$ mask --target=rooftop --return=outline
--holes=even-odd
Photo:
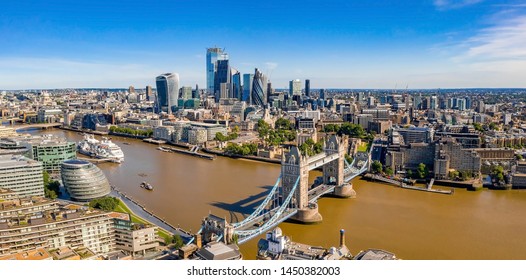
[[[237,259],[241,259],[241,254],[238,247],[235,244],[227,245],[221,242],[211,242],[206,245],[196,252],[196,255],[200,258],[204,260],[222,260]]]
[[[130,217],[129,214],[125,213],[117,212],[111,212],[107,215],[110,216],[112,218],[116,218],[118,219],[130,221]]]
[[[70,165],[87,165],[91,163],[85,160],[77,159],[68,159],[70,160],[66,160],[62,163]]]
[[[23,156],[18,156],[7,154],[9,155],[0,155],[0,168],[9,168],[25,166],[34,165],[39,165],[40,163],[36,161]]]
[[[37,249],[29,251],[17,253],[12,254],[0,257],[0,260],[50,260],[53,258],[52,257],[48,251],[42,248],[37,248]]]

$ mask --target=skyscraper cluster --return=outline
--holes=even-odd
[[[254,105],[265,106],[268,102],[268,96],[269,94],[267,78],[257,67],[252,75],[248,73],[243,75],[237,70],[230,65],[228,54],[221,48],[207,48],[206,63],[206,72],[207,90],[208,94],[214,96],[216,102],[224,98],[234,98],[248,103]]]

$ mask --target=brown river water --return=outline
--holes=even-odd
[[[283,223],[279,226],[293,241],[326,247],[337,246],[339,238],[339,229],[345,229],[347,244],[353,254],[368,248],[381,248],[392,252],[402,259],[526,259],[526,191],[499,191],[487,190],[472,192],[456,188],[454,195],[446,195],[401,189],[393,186],[369,182],[356,178],[352,182],[358,198],[352,199],[322,198],[318,203],[323,222],[313,225]],[[121,147],[126,157],[123,164],[105,163],[97,165],[104,171],[112,185],[124,192],[170,223],[195,232],[199,229],[202,218],[211,213],[229,219],[241,219],[255,208],[274,184],[280,172],[280,165],[219,157],[214,161],[180,154],[158,151],[154,145],[131,139],[112,137],[113,141]],[[255,259],[258,239],[254,239],[240,246],[245,259]],[[64,136],[71,141],[78,141],[83,138],[79,133],[53,129],[31,133],[48,133]],[[143,180],[153,185],[155,190],[151,192],[138,187]],[[313,172],[310,179],[314,180],[317,172]]]

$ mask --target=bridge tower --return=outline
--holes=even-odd
[[[324,150],[327,155],[338,154],[338,159],[334,160],[323,165],[323,183],[327,185],[334,185],[341,186],[344,182],[344,169],[345,149],[344,145],[342,145],[341,141],[336,135],[332,135],[326,142],[325,145]]]
[[[226,244],[230,244],[233,242],[234,234],[234,230],[232,226],[223,218],[221,218],[212,214],[210,214],[202,220],[202,229],[201,236],[197,239],[205,244],[214,241],[221,241]]]
[[[336,185],[334,191],[334,195],[340,197],[355,197],[356,193],[352,187],[353,184],[345,183],[344,179],[345,159],[345,147],[344,143],[348,140],[345,138],[340,138],[335,135],[331,135],[325,144],[324,151],[327,155],[338,154],[338,158],[323,165],[323,184],[328,185]]]
[[[309,177],[309,166],[307,157],[302,155],[300,151],[296,146],[292,146],[289,153],[283,154],[281,167],[282,169],[282,181],[281,196],[283,200],[289,195],[299,176],[298,186],[297,187],[291,203],[293,207],[298,209],[297,214],[292,219],[307,223],[321,222],[322,218],[318,211],[317,203],[309,203],[308,194],[309,185],[308,181]]]

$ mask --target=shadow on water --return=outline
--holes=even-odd
[[[263,201],[269,193],[273,186],[262,186],[261,189],[265,189],[262,192],[248,197],[233,203],[217,202],[210,203],[210,205],[217,207],[224,210],[228,211],[230,215],[230,222],[238,222],[242,220],[247,216],[251,214]]]

